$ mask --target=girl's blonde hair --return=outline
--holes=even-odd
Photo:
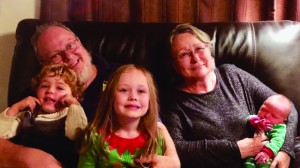
[[[154,80],[150,72],[141,66],[130,64],[119,67],[114,73],[113,73],[109,80],[98,105],[96,114],[94,118],[87,128],[86,128],[82,145],[81,150],[82,153],[86,152],[92,144],[92,133],[95,131],[101,130],[102,139],[99,145],[100,153],[104,153],[104,144],[103,140],[110,136],[112,133],[118,129],[118,125],[115,118],[113,105],[115,98],[115,91],[119,82],[121,75],[126,71],[130,71],[135,69],[141,71],[145,75],[149,89],[149,108],[146,114],[141,117],[138,127],[138,130],[147,136],[147,141],[142,151],[142,155],[155,154],[158,145],[158,141],[157,141],[159,134],[157,126],[159,109],[157,91]]]
[[[39,74],[32,78],[32,87],[36,92],[40,85],[42,80],[45,76],[56,77],[60,77],[70,88],[72,92],[72,95],[78,99],[79,101],[82,97],[83,91],[83,85],[78,78],[75,72],[69,67],[65,64],[61,65],[57,64],[52,64],[54,65],[50,65],[43,67]]]

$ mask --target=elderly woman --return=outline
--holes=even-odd
[[[170,39],[172,56],[171,61],[172,66],[180,80],[178,82],[177,88],[168,95],[168,99],[162,100],[161,114],[161,119],[168,129],[175,143],[183,167],[244,167],[243,159],[257,154],[260,150],[267,142],[264,137],[246,138],[254,135],[246,125],[247,116],[251,114],[256,114],[259,108],[268,97],[276,93],[253,76],[233,65],[225,64],[216,68],[214,58],[211,53],[211,40],[207,34],[193,26],[188,24],[180,24],[171,33]],[[296,135],[297,115],[296,109],[293,107],[287,123],[287,133],[284,145],[273,161],[271,167],[288,167],[293,156],[294,140]]]

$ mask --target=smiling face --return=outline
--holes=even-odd
[[[73,33],[61,27],[56,26],[52,26],[45,30],[39,37],[37,41],[37,49],[39,57],[44,66],[54,63],[49,60],[53,59],[53,55],[59,52],[61,53],[62,61],[59,63],[65,63],[74,70],[82,82],[85,82],[89,80],[93,72],[92,67],[91,58],[89,54],[85,48],[81,44],[80,40],[76,40],[77,38]],[[70,47],[70,43],[73,45],[77,46],[75,50],[71,52],[65,50]]]
[[[55,72],[51,72],[50,74],[44,76],[41,81],[37,89],[37,97],[41,103],[41,107],[44,112],[48,113],[52,113],[56,112],[61,109],[56,108],[58,107],[58,103],[61,97],[63,97],[65,95],[72,95],[72,93],[71,89],[64,81],[60,76],[55,76],[51,75]]]
[[[147,113],[149,105],[149,89],[145,75],[140,71],[136,69],[128,69],[121,74],[120,78],[115,90],[115,94],[114,107],[116,115],[119,120],[138,120]]]
[[[174,60],[174,67],[177,72],[183,77],[185,81],[194,81],[203,80],[207,77],[209,73],[213,72],[213,71],[215,67],[214,59],[211,54],[211,52],[209,46],[207,47],[202,47],[207,45],[209,45],[202,42],[193,35],[190,33],[183,33],[177,35],[173,38],[172,47],[172,53]],[[191,58],[182,62],[179,57],[185,56],[183,55],[187,55]]]

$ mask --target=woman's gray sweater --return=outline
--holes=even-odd
[[[217,80],[217,84],[215,89],[205,94],[194,94],[188,93],[178,90],[173,91],[166,97],[161,100],[161,108],[160,117],[168,129],[174,141],[183,167],[243,167],[243,162],[236,142],[247,137],[253,137],[254,132],[247,124],[247,117],[252,114],[256,114],[259,108],[267,97],[276,93],[269,88],[252,75],[240,69],[233,65],[225,64],[215,69]],[[287,134],[285,142],[281,150],[286,152],[293,158],[294,139],[296,135],[297,121],[298,120],[296,108],[293,106],[292,111],[289,116],[287,124]]]

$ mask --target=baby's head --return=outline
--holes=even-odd
[[[57,110],[55,106],[62,96],[64,96],[68,94],[78,99],[82,97],[83,88],[75,72],[65,64],[61,65],[56,64],[54,65],[50,65],[43,67],[39,74],[38,74],[33,78],[32,79],[32,88],[36,91],[37,97],[41,103],[43,109],[45,112],[44,105],[45,104],[47,104],[48,110],[45,111],[48,112],[54,112]]]
[[[289,114],[291,110],[291,102],[288,98],[283,95],[279,94],[278,94],[270,96],[268,99],[267,98],[261,107],[258,112],[258,117],[269,120],[272,125],[278,124],[282,124],[286,121]]]

